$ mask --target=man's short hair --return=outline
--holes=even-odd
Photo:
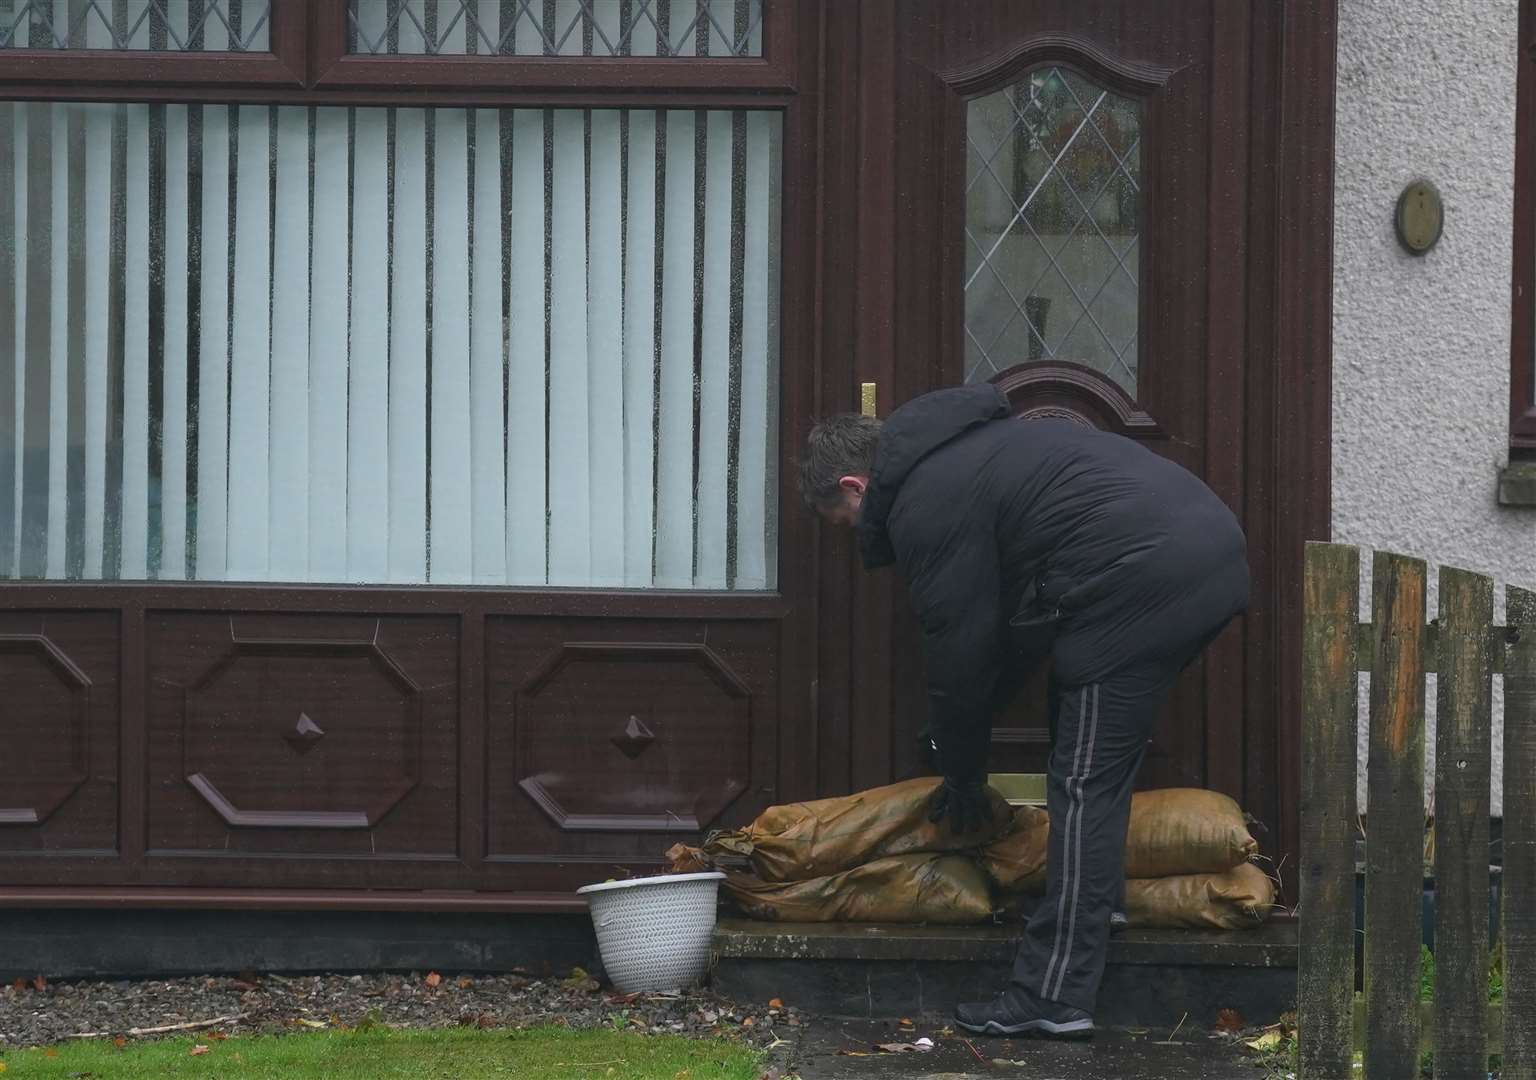
[[[800,464],[799,484],[802,497],[809,509],[816,510],[837,502],[841,493],[840,480],[847,475],[870,475],[882,424],[878,419],[858,414],[844,414],[826,418],[816,423],[809,434]]]

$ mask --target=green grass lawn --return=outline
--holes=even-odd
[[[748,1048],[725,1042],[630,1034],[609,1030],[579,1031],[551,1028],[512,1032],[460,1028],[435,1030],[324,1031],[277,1036],[244,1036],[222,1040],[185,1038],[129,1043],[121,1050],[108,1040],[81,1041],[50,1048],[0,1051],[3,1080],[27,1078],[118,1078],[243,1077],[294,1080],[311,1077],[329,1080],[372,1080],[391,1077],[428,1078],[516,1077],[520,1080],[576,1080],[582,1078],[625,1080],[759,1080],[759,1054]],[[192,1053],[199,1046],[209,1047],[207,1053]]]

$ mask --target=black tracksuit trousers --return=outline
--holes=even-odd
[[[1112,913],[1123,893],[1125,843],[1134,781],[1162,705],[1178,676],[1220,631],[1220,625],[1161,658],[1135,663],[1089,685],[1061,685],[1052,679],[1050,693],[1052,747],[1048,770],[1048,885],[1046,895],[1029,919],[1015,959],[1012,980],[1032,995],[1093,1013],[1104,969]]]

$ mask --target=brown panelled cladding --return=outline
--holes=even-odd
[[[764,806],[880,784],[915,767],[922,694],[917,636],[894,579],[857,572],[850,544],[798,512],[790,463],[812,415],[856,409],[859,381],[877,381],[882,410],[958,377],[962,298],[947,124],[934,70],[957,70],[1015,44],[1021,18],[1082,22],[1082,38],[1139,63],[1178,54],[1186,84],[1178,128],[1155,131],[1165,159],[1181,141],[1200,148],[1179,195],[1189,233],[1141,286],[1174,340],[1210,359],[1146,406],[1157,421],[1188,425],[1168,451],[1200,470],[1244,513],[1255,574],[1253,610],[1188,681],[1145,778],[1221,786],[1272,827],[1261,843],[1278,859],[1296,850],[1301,540],[1328,532],[1328,308],[1333,0],[1168,15],[1117,3],[1013,5],[987,40],[967,36],[972,5],[908,0],[895,16],[882,0],[768,0],[762,58],[348,56],[344,0],[274,0],[271,54],[218,56],[21,50],[0,55],[0,99],[369,104],[777,108],[783,111],[779,592],[760,595],[416,588],[3,584],[0,596],[0,903],[310,904],[484,904],[538,911],[566,905],[573,886],[654,867],[677,835],[748,820]],[[1038,731],[1008,724],[1022,734],[999,748],[1000,768],[1039,762]],[[1164,360],[1144,333],[1145,372]],[[1218,280],[1236,282],[1229,303],[1212,300]],[[55,739],[61,709],[76,725]]]

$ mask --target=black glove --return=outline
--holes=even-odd
[[[960,835],[981,830],[985,824],[993,821],[993,810],[988,788],[981,780],[963,780],[946,777],[929,802],[929,821],[936,824],[948,817],[953,833]]]

